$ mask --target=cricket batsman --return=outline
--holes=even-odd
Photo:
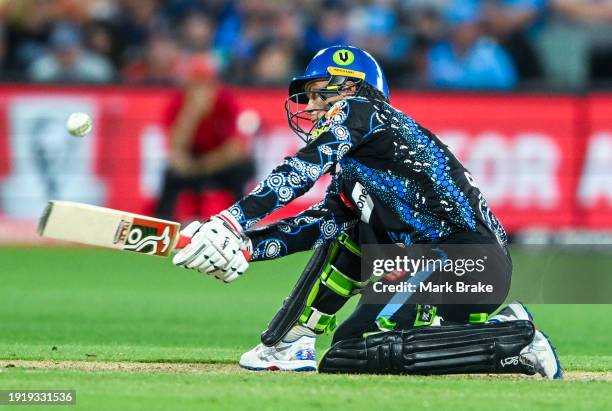
[[[512,270],[505,230],[490,209],[470,174],[434,134],[391,105],[385,76],[376,60],[364,50],[350,46],[334,46],[319,51],[310,62],[304,74],[291,80],[285,106],[290,127],[307,143],[294,156],[285,158],[249,195],[204,223],[192,222],[181,233],[191,238],[191,244],[174,256],[173,264],[209,274],[226,283],[239,279],[251,262],[273,259],[309,249],[315,250],[294,288],[261,336],[262,343],[241,356],[240,365],[246,369],[392,374],[523,373],[561,379],[562,371],[553,345],[543,333],[535,329],[531,315],[521,303],[512,303],[493,317],[500,304],[450,304],[428,305],[409,303],[365,304],[362,299],[350,318],[336,328],[335,314],[351,296],[361,293],[370,284],[361,277],[361,245],[366,244],[468,244],[493,246],[495,259],[501,263],[497,275],[509,283]],[[300,214],[259,229],[251,228],[261,219],[308,191],[323,174],[333,175],[324,200]],[[322,356],[317,368],[315,349],[316,335],[334,332],[332,347]]]

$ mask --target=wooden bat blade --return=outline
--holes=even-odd
[[[38,231],[39,235],[50,238],[109,248],[136,252],[150,255],[167,256],[174,249],[178,242],[180,227],[179,223],[112,209],[73,202],[61,201],[50,201],[39,220]],[[181,241],[182,246],[186,241]]]

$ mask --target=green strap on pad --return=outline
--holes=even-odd
[[[471,313],[469,316],[469,323],[472,324],[481,324],[486,322],[488,318],[488,314],[486,313]]]
[[[333,244],[329,259],[322,272],[320,280],[322,284],[340,296],[347,298],[359,292],[366,284],[352,279],[335,267],[334,263],[340,251],[341,246],[353,254],[360,257],[361,253],[359,246],[346,233],[342,233]]]
[[[337,324],[336,320],[336,316],[324,313],[312,307],[306,307],[304,311],[300,317],[298,321],[300,324],[305,326],[313,330],[317,333],[324,333],[329,334],[336,328]]]
[[[310,292],[306,301],[306,306],[297,322],[311,329],[318,333],[329,333],[336,328],[336,320],[335,315],[326,314],[316,309],[312,305],[322,285],[343,298],[348,298],[357,293],[367,284],[351,279],[333,265],[340,252],[342,247],[357,256],[361,257],[361,252],[359,246],[346,233],[342,233],[334,242],[330,251],[328,260],[326,261],[318,281]]]
[[[358,292],[367,284],[353,280],[342,273],[332,264],[328,263],[323,271],[320,279],[321,283],[334,292],[339,295],[346,298],[358,293]]]
[[[379,330],[383,331],[387,331],[394,330],[397,325],[396,323],[392,321],[387,317],[382,316],[377,319],[376,322],[379,329]],[[364,336],[365,338],[365,333]]]
[[[348,250],[357,256],[361,257],[361,251],[359,245],[355,242],[345,233],[341,233],[337,239],[337,243],[341,244]]]
[[[416,319],[415,317],[414,327],[428,326],[432,325],[435,319],[437,310],[436,306],[430,305],[424,305],[418,304],[417,307]]]
[[[417,307],[417,312],[414,324],[414,327],[425,326],[431,326],[435,320],[437,311],[436,306],[430,305],[422,305],[418,304]],[[469,324],[482,324],[486,322],[488,318],[488,313],[470,313],[469,316]]]

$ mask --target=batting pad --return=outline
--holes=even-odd
[[[533,369],[521,363],[519,356],[520,351],[533,340],[535,331],[533,324],[527,320],[490,324],[439,326],[420,327],[404,331],[391,331],[370,335],[365,338],[359,338],[340,341],[331,347],[321,360],[318,372],[327,373],[409,374],[458,374],[481,373],[515,373],[536,374]]]

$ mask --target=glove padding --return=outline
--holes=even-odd
[[[250,239],[237,230],[239,226],[232,220],[228,220],[227,215],[212,216],[211,219],[202,224],[196,221],[191,223],[180,232],[182,236],[191,237],[191,243],[176,254],[173,259],[173,264],[186,268],[193,269],[212,276],[226,283],[232,282],[245,272],[249,265],[251,245]]]

